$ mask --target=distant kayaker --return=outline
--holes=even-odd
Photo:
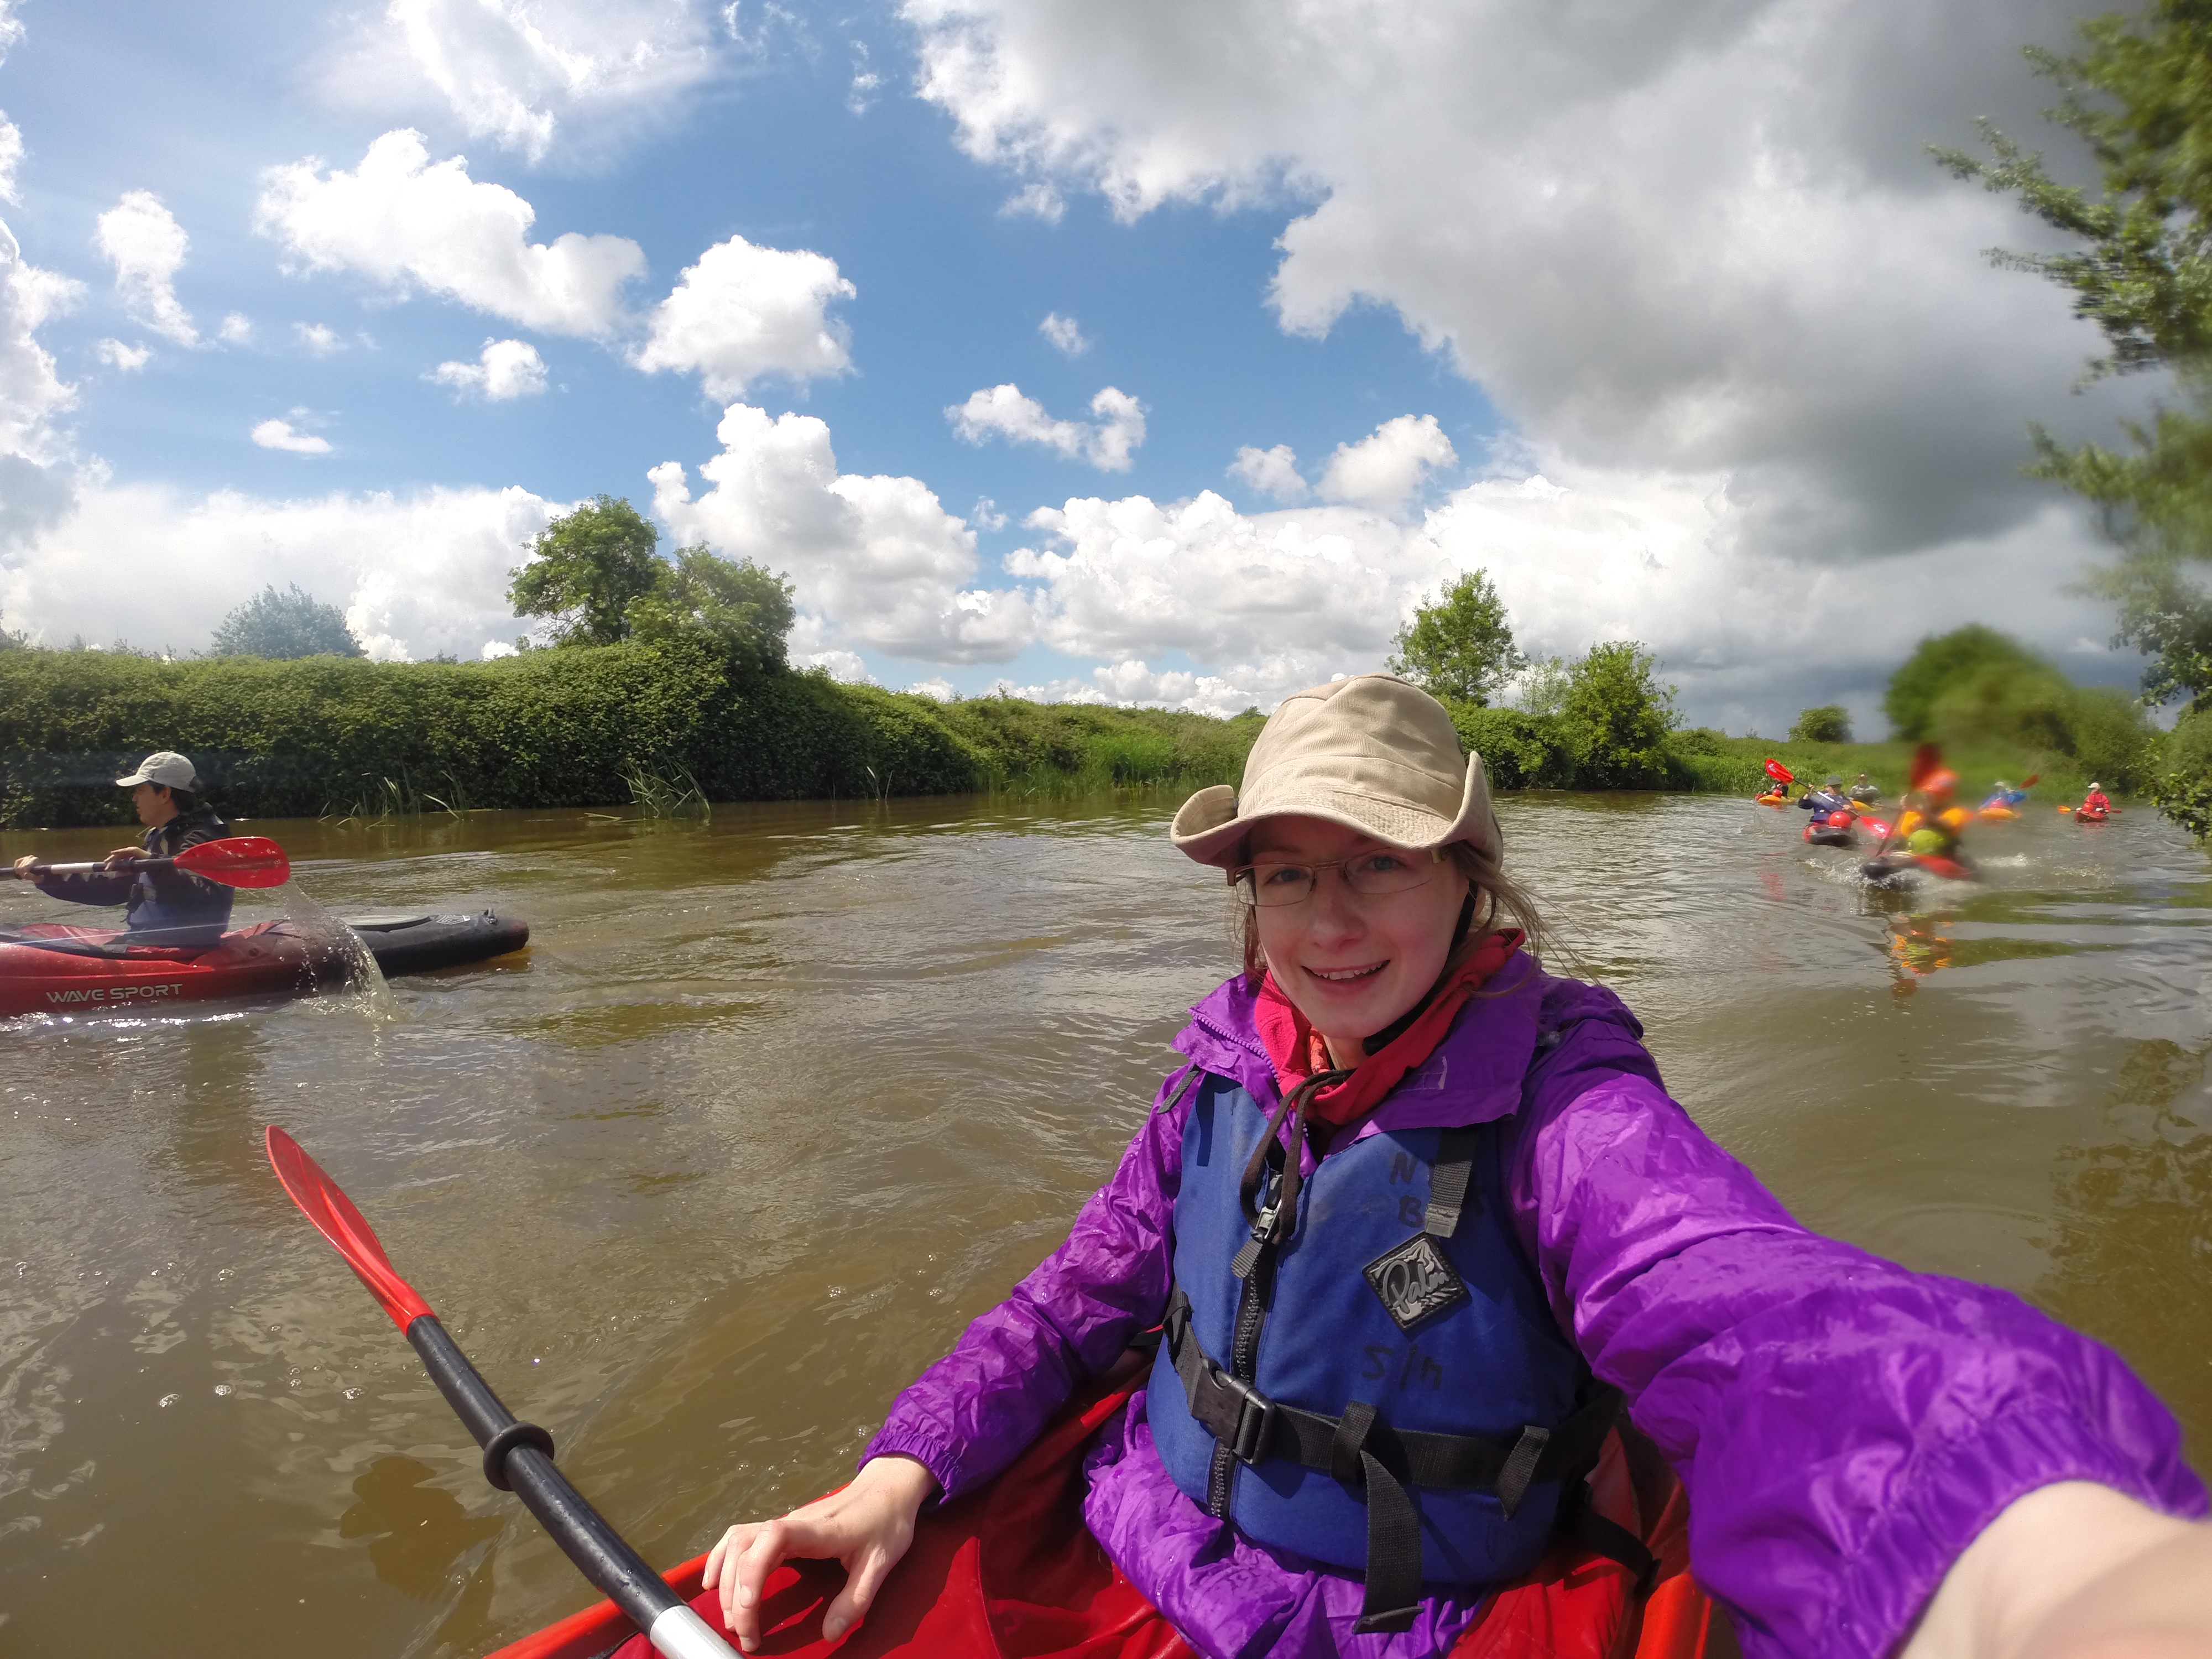
[[[55,898],[90,905],[126,905],[125,928],[149,943],[189,949],[213,944],[228,925],[234,900],[232,888],[168,867],[134,872],[129,866],[143,859],[174,856],[185,848],[228,836],[228,824],[199,798],[202,787],[192,763],[182,754],[165,750],[149,755],[136,770],[115,781],[131,792],[131,803],[147,830],[140,845],[118,848],[107,855],[107,871],[39,877],[32,873],[37,857],[28,854],[15,860],[14,874]]]
[[[1832,811],[1848,811],[1850,802],[1843,790],[1840,775],[1830,775],[1820,787],[1809,791],[1796,803],[1800,808],[1816,813],[1821,819]]]
[[[1863,805],[1871,805],[1880,803],[1882,793],[1870,782],[1868,774],[1863,771],[1859,774],[1848,793],[1850,800]]]
[[[2007,781],[1998,780],[1990,796],[1982,803],[1980,810],[1985,811],[1996,808],[2016,811],[2027,799],[2027,792],[2023,789],[2014,789]]]
[[[2212,1530],[2174,1419],[2117,1356],[2002,1291],[1912,1272],[1808,1231],[1668,1097],[1636,1018],[1611,991],[1546,972],[1536,907],[1509,876],[1480,757],[1465,757],[1443,706],[1396,678],[1365,674],[1293,695],[1267,721],[1237,787],[1191,796],[1170,829],[1176,849],[1222,873],[1242,905],[1244,967],[1203,1000],[1176,1043],[1185,1057],[1065,1241],[893,1404],[848,1486],[775,1521],[730,1527],[705,1566],[709,1596],[749,1651],[763,1642],[763,1587],[785,1558],[838,1559],[848,1571],[821,1628],[834,1641],[860,1620],[912,1541],[924,1504],[975,1493],[1019,1457],[1077,1391],[1148,1366],[1149,1382],[1103,1410],[1066,1478],[1091,1536],[1169,1630],[1116,1629],[1114,1652],[1163,1651],[1177,1634],[1200,1654],[1402,1658],[1448,1653],[1603,1654],[1638,1615],[1565,1629],[1531,1596],[1577,1582],[1626,1588],[1643,1568],[1637,1534],[1605,1516],[1652,1445],[1686,1484],[1695,1581],[1727,1607],[1748,1659],[2082,1659],[2089,1654],[2202,1659],[2212,1620]],[[938,1595],[981,1602],[975,1559],[963,1552]],[[1068,1072],[1066,1095],[1091,1110],[1090,1078]],[[1003,1506],[1026,1517],[1048,1498],[1022,1491]],[[915,1553],[915,1573],[946,1573],[942,1551]],[[1127,1352],[1164,1326],[1156,1356]]]
[[[2097,816],[2108,815],[2112,810],[2110,799],[2102,791],[2100,783],[2091,781],[2078,810],[2081,812]]]

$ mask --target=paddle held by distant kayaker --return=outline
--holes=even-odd
[[[1243,967],[1197,1006],[1151,1112],[1062,1244],[894,1402],[849,1486],[776,1521],[731,1527],[709,1555],[702,1604],[758,1650],[769,1578],[786,1557],[840,1559],[849,1572],[822,1626],[835,1639],[862,1619],[933,1510],[989,1487],[1077,1398],[1092,1401],[1064,1486],[1146,1627],[1117,1623],[1114,1652],[1326,1656],[1610,1654],[1653,1577],[1722,1602],[1749,1659],[2208,1659],[2212,1643],[2212,1531],[2173,1417],[2117,1356],[2002,1291],[1912,1272],[1808,1231],[1670,1098],[1635,1017],[1610,990],[1547,973],[1535,904],[1510,877],[1480,757],[1464,756],[1447,711],[1401,680],[1365,674],[1286,698],[1252,749],[1241,787],[1202,789],[1175,817],[1173,846],[1222,874],[1241,908]],[[945,1550],[914,1551],[925,1605],[1016,1592],[991,1590],[988,1534],[980,1570]],[[1691,1582],[1662,1532],[1686,1488]]]
[[[107,855],[108,870],[43,875],[33,872],[39,860],[29,854],[16,860],[13,872],[52,897],[88,905],[126,905],[125,929],[149,942],[189,948],[215,943],[229,923],[233,902],[232,888],[171,867],[134,871],[130,866],[141,860],[171,857],[190,847],[228,836],[228,824],[200,799],[202,787],[192,762],[179,752],[163,750],[150,755],[131,773],[115,782],[130,792],[132,804],[146,831],[139,845],[118,848]]]
[[[1830,775],[1820,787],[1809,790],[1796,803],[1800,808],[1814,812],[1817,818],[1824,819],[1828,814],[1839,811],[1848,811],[1850,802],[1843,790],[1840,775]]]

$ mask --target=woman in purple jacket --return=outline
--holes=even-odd
[[[1150,1381],[1088,1451],[1084,1521],[1119,1570],[1204,1655],[1445,1654],[1498,1583],[1520,1575],[1562,1533],[1625,1557],[1636,1547],[1591,1516],[1583,1478],[1619,1409],[1664,1453],[1690,1493],[1692,1565],[1753,1659],[2212,1659],[2212,1528],[2170,1414],[2115,1356],[1999,1291],[1905,1270],[1806,1231],[1667,1096],[1633,1016],[1605,989],[1546,975],[1503,918],[1534,931],[1534,909],[1507,877],[1480,757],[1463,757],[1446,711],[1402,681],[1372,674],[1286,699],[1252,750],[1241,791],[1201,790],[1176,817],[1175,845],[1227,872],[1247,905],[1247,969],[1199,1004],[1153,1112],[1060,1246],[897,1401],[850,1486],[779,1520],[730,1528],[706,1570],[744,1648],[758,1646],[762,1587],[785,1557],[837,1558],[849,1574],[823,1626],[831,1638],[860,1621],[930,1500],[971,1492],[1007,1466],[1081,1386],[1164,1323]]]

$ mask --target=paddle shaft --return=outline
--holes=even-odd
[[[33,864],[28,872],[33,879],[54,875],[70,875],[82,873],[124,873],[173,867],[179,862],[176,855],[132,860],[121,865],[106,860],[64,864]]]
[[[494,1484],[513,1491],[590,1583],[610,1598],[666,1659],[727,1659],[732,1650],[614,1530],[556,1467],[549,1434],[515,1419],[431,1313],[409,1322],[404,1334],[446,1401],[479,1444],[486,1448],[485,1473]]]

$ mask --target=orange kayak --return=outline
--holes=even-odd
[[[808,1561],[782,1565],[766,1585],[763,1652],[795,1659],[1192,1659],[1192,1650],[1109,1560],[1081,1522],[1082,1457],[1093,1436],[1144,1381],[1082,1397],[991,1485],[921,1517],[912,1546],[879,1594],[865,1626],[834,1644],[822,1639],[821,1619],[845,1578],[837,1563]],[[1452,1650],[1452,1659],[1700,1659],[1730,1650],[1712,1605],[1687,1571],[1687,1501],[1664,1461],[1613,1436],[1592,1480],[1598,1510],[1641,1534],[1660,1563],[1654,1589],[1639,1599],[1625,1567],[1563,1541],[1529,1577],[1494,1595]],[[653,1659],[651,1647],[611,1602],[603,1601],[497,1651],[489,1659]],[[664,1576],[720,1632],[719,1594],[702,1595],[702,1555]]]

